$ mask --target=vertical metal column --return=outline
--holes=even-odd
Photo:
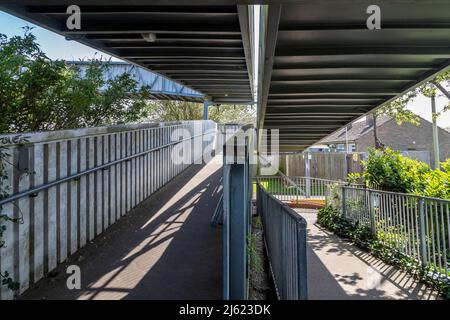
[[[419,224],[420,232],[419,236],[420,242],[420,257],[422,265],[422,267],[426,267],[427,263],[427,253],[426,236],[426,232],[425,228],[426,228],[425,222],[424,203],[422,198],[419,198],[418,202],[419,216]]]
[[[311,186],[310,175],[311,177],[310,168],[310,160],[311,156],[310,153],[306,152],[305,155],[305,167],[306,185],[306,197],[309,198],[311,194]]]
[[[434,94],[431,98],[432,116],[432,124],[433,144],[434,165],[435,169],[440,167],[440,158],[439,145],[438,130],[436,114],[436,105],[435,98]]]
[[[307,273],[308,275],[307,268],[307,248],[307,233],[306,222],[302,220],[301,226],[297,226],[296,230],[297,232],[296,236],[297,244],[297,248],[298,280],[297,287],[298,285],[298,296],[300,300],[308,300],[308,289],[307,282],[308,284],[307,278],[308,280]]]
[[[376,236],[376,221],[374,207],[374,196],[372,191],[370,190],[368,190],[368,201],[369,209],[370,221],[370,225],[371,231],[374,236]]]
[[[204,101],[203,114],[203,120],[208,120],[208,110],[211,103],[210,101],[206,100]]]
[[[342,188],[342,196],[341,200],[342,208],[342,216],[345,217],[346,217],[346,189],[343,185]]]
[[[234,300],[246,300],[248,297],[248,270],[247,247],[247,238],[250,231],[251,198],[252,192],[252,176],[251,165],[249,159],[250,141],[253,139],[243,136],[243,132],[238,133],[230,139],[224,147],[224,174],[223,191],[224,195],[223,242],[223,248],[224,252],[223,261],[223,298]]]

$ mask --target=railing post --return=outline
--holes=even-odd
[[[307,257],[306,246],[307,237],[306,230],[306,223],[297,223],[297,244],[298,282],[298,299],[303,300],[308,300],[307,279],[307,262],[305,258]]]
[[[309,198],[311,194],[311,190],[310,171],[310,153],[307,152],[305,155],[305,168],[306,184],[306,188],[305,193],[306,191],[306,197]]]
[[[376,225],[374,207],[374,201],[373,192],[370,190],[368,190],[368,198],[370,221],[370,225],[371,231],[374,236],[376,235]]]
[[[427,264],[427,255],[426,240],[425,221],[424,210],[424,206],[423,199],[419,198],[418,202],[419,214],[419,227],[420,231],[419,235],[420,245],[420,258],[422,265],[424,269]]]
[[[346,202],[345,204],[346,200],[345,198],[346,196],[346,191],[345,186],[342,186],[342,196],[341,200],[342,208],[342,214],[345,218],[346,216]]]
[[[285,300],[288,299],[288,295],[287,284],[288,283],[286,267],[288,263],[287,258],[287,254],[288,248],[286,248],[287,243],[285,242],[286,236],[286,230],[283,208],[282,204],[275,204],[279,209],[279,211],[277,207],[277,218],[279,222],[280,232],[279,236],[280,241],[279,242],[280,248],[279,252],[281,253],[281,258],[278,263],[280,263],[279,270],[281,270],[281,288],[279,287],[281,299]]]

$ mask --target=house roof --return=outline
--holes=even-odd
[[[360,121],[347,126],[347,141],[354,141],[369,132],[373,131],[373,125],[369,124],[365,121]],[[326,137],[319,142],[322,143],[330,143],[341,142],[346,141],[346,137],[345,126],[339,130]],[[392,119],[390,116],[383,116],[385,115],[377,117],[377,127],[379,127],[387,122]]]

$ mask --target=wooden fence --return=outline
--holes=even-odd
[[[346,180],[348,173],[358,173],[362,172],[362,167],[361,162],[364,158],[365,154],[361,153],[302,153],[304,154],[286,155],[286,176],[307,176],[306,165],[308,155],[309,155],[310,169],[310,177],[323,179],[336,180]]]
[[[285,166],[284,170],[287,176],[307,176],[306,168],[308,159],[306,158],[309,154],[310,177],[323,179],[336,180],[346,180],[349,173],[362,173],[363,167],[361,161],[365,160],[368,154],[364,152],[353,153],[335,152],[326,153],[312,152],[290,155],[284,155],[281,160],[282,164]],[[427,151],[401,151],[401,155],[430,164],[430,153]]]
[[[211,121],[191,121],[174,123],[140,124],[41,133],[25,134],[29,142],[22,145],[10,145],[7,149],[9,156],[3,160],[8,178],[3,183],[11,186],[10,202],[3,203],[1,214],[20,219],[22,223],[5,222],[7,228],[3,238],[6,246],[0,249],[0,272],[9,272],[12,278],[20,283],[19,293],[23,292],[32,284],[54,269],[80,248],[100,234],[111,225],[189,166],[193,162],[181,160],[188,154],[190,159],[200,163],[203,152],[213,150],[216,134],[216,124]],[[13,292],[1,285],[1,299],[13,299]],[[184,129],[191,137],[172,137],[176,129]],[[181,146],[191,153],[178,153]],[[9,136],[0,136],[0,141],[8,140]]]

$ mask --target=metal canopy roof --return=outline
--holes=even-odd
[[[215,6],[207,5],[161,5],[165,1],[107,1],[96,0],[86,1],[19,0],[15,1],[0,1],[0,9],[112,55],[154,71],[204,94],[210,100],[221,103],[248,103],[253,101],[251,86],[251,62],[249,20],[248,7],[232,4]],[[81,9],[81,30],[68,30],[66,24],[67,16],[67,5],[79,4]],[[146,42],[141,33],[156,33],[156,42]],[[148,5],[156,2],[160,5]]]
[[[198,92],[170,80],[160,75],[143,68],[125,62],[107,61],[102,62],[109,67],[103,75],[106,81],[125,73],[130,74],[132,78],[138,82],[138,88],[147,87],[149,90],[150,99],[161,100],[172,100],[193,102],[202,103],[204,100],[204,96]],[[70,66],[76,66],[83,75],[91,63],[90,61],[66,61],[66,64]]]
[[[450,0],[380,0],[375,3],[381,8],[381,30],[368,30],[366,26],[367,8],[373,0],[287,0],[283,1],[217,0],[0,0],[1,9],[84,43],[162,74],[204,94],[214,101],[224,103],[239,103],[252,101],[251,66],[251,31],[247,4],[270,3],[263,11],[259,45],[261,50],[258,91],[258,127],[280,129],[281,151],[300,151],[376,107],[380,106],[450,66]],[[67,32],[65,24],[65,7],[75,2],[80,5],[83,13],[82,30]],[[158,40],[154,43],[144,42],[142,32],[155,32]]]
[[[450,65],[450,1],[375,1],[381,8],[381,30],[369,30],[366,25],[367,14],[366,9],[374,1],[326,1],[302,0],[295,4],[269,5],[263,25],[267,32],[265,56],[260,86],[258,127],[280,129],[280,150],[285,151],[301,151],[319,140],[374,108],[387,102]]]

